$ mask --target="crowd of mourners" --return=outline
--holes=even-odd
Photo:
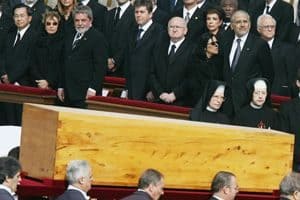
[[[294,6],[282,0],[136,0],[132,2],[128,0],[117,0],[119,6],[109,10],[95,0],[58,0],[56,7],[48,7],[43,0],[26,0],[22,2],[17,0],[0,0],[0,70],[1,84],[11,84],[57,90],[58,104],[68,106],[82,108],[86,106],[85,100],[92,96],[101,95],[104,76],[124,77],[127,81],[121,97],[138,100],[181,106],[193,107],[190,116],[191,120],[282,130],[296,135],[295,155],[295,170],[300,166],[300,122],[300,100],[299,96],[300,80],[300,45],[299,6]],[[1,102],[0,124],[21,124],[22,105]],[[278,112],[271,108],[270,94],[290,97],[292,100],[282,105]]]

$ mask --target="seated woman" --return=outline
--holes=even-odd
[[[247,85],[248,92],[249,96],[249,100],[248,104],[241,109],[236,115],[233,122],[236,125],[246,126],[251,127],[268,129],[269,128],[276,129],[280,128],[278,126],[279,122],[278,113],[273,110],[270,106],[270,90],[268,81],[264,78],[256,78],[250,80]]]
[[[62,63],[62,53],[64,40],[63,39],[63,35],[59,27],[61,18],[57,12],[52,11],[45,13],[43,22],[45,27],[41,33],[38,39],[35,47],[33,51],[33,54],[30,66],[31,66],[30,72],[31,74],[32,80],[37,87],[44,89],[52,88],[56,90],[59,77],[59,73]]]
[[[190,119],[193,121],[198,121],[216,123],[220,123],[229,124],[229,120],[227,116],[221,112],[221,108],[223,103],[225,99],[225,89],[226,87],[224,82],[219,81],[215,80],[210,80],[212,81],[208,81],[206,87],[202,96],[197,104],[195,108],[193,108],[190,114]]]

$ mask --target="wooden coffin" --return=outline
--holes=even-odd
[[[89,161],[93,168],[94,184],[98,185],[121,186],[136,186],[139,175],[147,168],[156,168],[165,175],[166,188],[197,189],[209,189],[211,180],[215,173],[221,170],[231,171],[237,175],[241,191],[247,191],[268,192],[278,188],[278,184],[284,175],[291,171],[294,136],[277,131],[194,122],[180,120],[132,115],[42,105],[26,104],[24,108],[20,159],[24,170],[30,176],[36,178],[47,178],[62,181],[65,177],[65,168],[69,160],[76,159],[85,159]]]

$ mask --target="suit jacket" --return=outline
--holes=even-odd
[[[109,48],[109,57],[114,59],[117,68],[115,72],[109,72],[109,75],[116,76],[124,76],[124,53],[126,50],[126,46],[129,36],[129,30],[133,30],[132,29],[136,23],[135,20],[134,13],[134,9],[132,5],[130,5],[123,14],[116,25],[114,27],[114,19],[116,11],[117,8],[111,9],[113,10],[108,11],[105,30],[106,34],[105,34],[108,42]]]
[[[207,0],[204,5],[200,8],[197,8],[191,17],[187,25],[188,25],[188,32],[186,36],[186,38],[196,42],[197,41],[198,41],[201,35],[206,32],[207,28],[206,27],[206,23],[203,16],[205,11],[211,6]],[[184,18],[183,13],[183,9],[179,9],[181,10],[177,10],[173,15],[173,16],[177,16],[182,17]]]
[[[5,40],[9,30],[13,25],[13,21],[11,16],[3,12],[1,17],[0,20],[0,54],[1,56],[1,51],[2,51],[4,47],[3,45],[5,44]]]
[[[32,55],[32,51],[38,34],[34,31],[32,26],[30,26],[23,36],[21,40],[14,46],[15,39],[17,34],[16,27],[8,33],[7,38],[5,42],[1,61],[0,71],[0,75],[7,74],[10,82],[11,83],[17,82],[22,85],[29,85],[30,81],[29,72],[29,63],[31,59]]]
[[[276,38],[277,38],[283,41],[288,41],[289,39],[289,33],[293,23],[294,19],[294,13],[292,5],[282,0],[277,0],[270,12],[270,15],[274,17],[276,21]],[[255,17],[252,21],[253,30],[256,30],[257,24],[256,26],[257,19],[263,12],[265,8],[265,4],[259,5],[260,6],[256,8],[256,14],[254,14],[254,18]]]
[[[10,193],[3,189],[0,189],[0,199],[3,200],[14,200],[14,198]]]
[[[152,200],[152,199],[148,193],[141,191],[137,191],[132,194],[120,200]]]
[[[169,37],[168,39],[163,38],[158,44],[155,48],[154,54],[151,65],[152,65],[151,69],[150,81],[151,89],[157,101],[160,101],[159,96],[164,92],[170,93],[174,92],[177,100],[172,104],[184,106],[188,106],[189,104],[190,95],[188,94],[189,90],[189,80],[193,73],[191,69],[190,61],[194,48],[190,41],[186,40],[181,44],[175,53],[175,56],[169,60],[168,51],[170,41]]]
[[[76,47],[72,49],[72,44],[76,33],[70,34],[66,37],[65,44],[64,57],[65,59],[63,71],[63,77],[61,83],[61,87],[65,89],[65,95],[67,104],[74,106],[78,106],[72,104],[77,101],[81,106],[82,108],[82,103],[85,101],[86,93],[89,87],[97,91],[95,92],[101,95],[103,79],[104,79],[106,65],[108,56],[107,55],[107,46],[103,35],[94,28],[92,26],[84,35],[80,40],[76,46]]]
[[[87,5],[88,6],[92,9],[93,15],[93,27],[97,29],[100,32],[104,33],[105,23],[106,22],[107,8],[101,4],[94,0],[90,0]]]
[[[144,34],[141,40],[138,43],[136,40],[138,29],[138,27],[135,27],[132,32],[128,44],[128,54],[125,59],[127,59],[126,64],[127,67],[125,73],[126,83],[126,87],[128,90],[128,97],[132,99],[144,100],[147,92],[149,91],[149,87],[148,80],[150,73],[150,64],[153,57],[153,53],[155,45],[163,30],[160,24],[152,23],[148,30]]]
[[[183,5],[183,1],[181,0],[177,0],[176,4],[173,10],[171,10],[170,4],[170,0],[157,0],[157,4],[158,8],[159,8],[165,11],[170,14],[175,11],[178,10],[182,9]]]
[[[40,20],[44,17],[42,15],[45,13],[46,9],[46,5],[43,0],[38,0],[32,7],[31,9],[33,13],[32,16],[31,26],[35,28],[34,29],[37,31],[39,31],[41,30],[43,26],[42,25],[42,20]]]
[[[170,13],[168,13],[163,10],[159,8],[157,8],[153,14],[152,18],[153,22],[155,22],[162,25],[164,29],[167,29],[167,25],[170,17],[169,14]]]
[[[66,190],[63,194],[59,196],[56,200],[86,200],[82,194],[81,192],[80,194],[80,192],[76,190],[73,190],[69,189],[71,190]]]
[[[271,52],[273,60],[274,68],[274,79],[272,87],[272,93],[273,93],[284,96],[291,96],[292,94],[292,84],[293,86],[296,79],[297,70],[296,61],[295,49],[294,46],[290,45],[279,40],[275,39],[272,46]]]
[[[274,74],[273,63],[269,47],[265,41],[260,38],[253,35],[254,34],[249,33],[244,45],[234,72],[231,70],[229,57],[234,38],[234,34],[229,37],[223,38],[221,49],[223,49],[224,62],[223,65],[223,78],[230,88],[228,96],[233,98],[225,101],[224,109],[229,116],[238,111],[247,101],[246,99],[247,97],[246,83],[252,78],[259,77],[263,77],[267,78],[272,85]]]

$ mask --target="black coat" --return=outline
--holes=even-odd
[[[95,29],[92,26],[84,35],[80,40],[74,49],[72,49],[72,44],[76,33],[71,34],[67,35],[65,42],[63,75],[61,83],[61,87],[65,89],[65,100],[67,105],[83,107],[82,106],[85,100],[86,95],[88,88],[96,89],[96,93],[101,95],[103,81],[108,57],[107,54],[107,46],[103,35]]]
[[[176,4],[173,10],[171,10],[170,5],[170,0],[157,0],[157,4],[158,8],[159,8],[163,10],[170,14],[175,11],[181,9],[183,6],[183,1],[181,0],[177,0]]]
[[[120,200],[152,200],[152,199],[148,193],[141,191],[137,191],[132,194]]]
[[[153,14],[152,18],[153,22],[155,22],[162,25],[164,29],[167,29],[168,22],[170,18],[170,15],[165,11],[159,8],[157,8]]]
[[[66,190],[63,194],[59,196],[56,200],[86,200],[84,196],[79,191],[75,190]]]
[[[106,21],[107,9],[106,7],[99,3],[95,0],[90,0],[87,5],[88,6],[92,9],[93,15],[93,27],[97,29],[99,31],[103,33],[104,33],[105,25]]]
[[[33,51],[33,55],[30,63],[31,75],[31,80],[34,86],[36,84],[35,80],[47,80],[49,85],[52,89],[56,89],[58,85],[59,76],[63,62],[63,50],[64,40],[63,35],[59,32],[53,35],[49,35],[44,32],[39,37]]]

